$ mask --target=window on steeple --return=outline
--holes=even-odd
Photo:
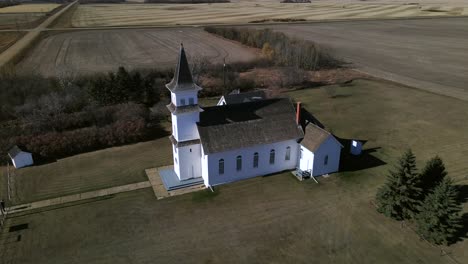
[[[186,103],[185,99],[180,99],[180,103],[183,107]]]
[[[189,98],[189,105],[194,105],[194,98]]]

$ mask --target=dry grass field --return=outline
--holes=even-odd
[[[45,18],[47,14],[51,12],[55,9],[62,5],[59,4],[49,3],[44,3],[40,4],[24,4],[0,8],[0,30],[9,30],[7,29],[15,30],[19,29],[32,28],[36,26],[38,22]]]
[[[39,4],[23,4],[5,7],[4,8],[0,8],[0,14],[3,13],[47,13],[60,6],[62,4],[50,3],[41,3]]]
[[[451,16],[468,15],[468,9],[462,6],[442,5],[422,5],[367,3],[332,3],[290,4],[284,4],[276,0],[268,1],[243,1],[228,3],[205,4],[98,4],[80,5],[72,17],[72,26],[77,27],[135,26],[140,25],[183,25],[245,23],[257,20],[286,18],[293,19],[320,20],[337,19],[372,18],[391,18],[417,16]]]
[[[65,73],[84,74],[98,72],[115,71],[120,65],[130,69],[139,68],[173,68],[176,58],[180,43],[183,43],[191,57],[205,57],[215,63],[221,63],[225,57],[227,62],[248,61],[257,57],[257,51],[234,42],[222,39],[203,31],[202,29],[181,28],[179,29],[150,29],[128,30],[102,30],[71,32],[52,35],[42,40],[18,66],[19,71],[24,73],[33,72],[49,76]]]
[[[384,181],[387,171],[406,147],[412,147],[420,163],[437,153],[445,160],[450,175],[459,184],[468,184],[468,164],[465,159],[468,149],[468,125],[466,114],[468,107],[466,102],[386,82],[358,80],[347,86],[330,86],[287,93],[300,101],[339,137],[368,140],[364,157],[367,168],[345,169],[329,178],[321,178],[318,185],[311,181],[299,182],[288,173],[238,182],[219,187],[217,196],[204,200],[189,194],[157,201],[151,188],[93,200],[14,215],[8,219],[7,226],[28,224],[28,229],[16,232],[5,231],[0,238],[0,259],[5,263],[110,263],[292,263],[468,263],[466,239],[444,249],[451,254],[441,254],[438,249],[422,241],[408,228],[377,213],[371,203],[377,187]],[[134,173],[163,160],[170,161],[170,148],[156,147],[169,140],[165,138],[150,144],[148,148],[135,145],[120,147],[118,160],[98,152],[74,156],[69,159],[82,160],[68,169],[58,162],[41,171],[41,187],[46,188],[50,180],[58,191],[61,185],[68,189],[71,180],[53,181],[72,172],[77,177],[87,177],[89,182],[128,177],[129,173],[117,171],[131,167]],[[380,160],[382,165],[371,167],[370,159]],[[88,172],[100,170],[99,176],[89,177]],[[29,178],[34,178],[33,172],[38,167],[28,170]],[[149,161],[143,164],[134,164],[142,158]],[[59,175],[53,166],[59,166],[63,172]],[[79,167],[82,174],[68,171]]]
[[[20,32],[0,32],[0,53],[2,52],[15,42],[18,39],[24,34]]]
[[[10,29],[14,30],[26,28],[30,28],[37,24],[34,22],[40,19],[45,17],[45,13],[0,13],[0,29]]]

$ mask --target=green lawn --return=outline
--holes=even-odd
[[[29,229],[10,233],[5,230],[0,245],[0,260],[16,263],[268,263],[455,263],[449,258],[454,258],[460,263],[468,263],[466,239],[445,249],[450,255],[441,255],[439,249],[421,241],[415,233],[397,222],[378,214],[372,204],[376,189],[385,179],[387,171],[404,149],[411,146],[421,163],[426,159],[438,153],[444,160],[450,175],[459,184],[467,184],[468,163],[464,157],[468,152],[468,103],[384,82],[359,80],[346,87],[333,86],[290,92],[289,95],[303,102],[306,108],[339,137],[368,140],[364,149],[377,148],[370,156],[386,164],[365,169],[338,173],[328,178],[321,178],[318,185],[312,181],[298,182],[288,173],[242,181],[218,187],[218,195],[211,196],[191,194],[156,200],[151,189],[119,194],[111,197],[11,216],[6,226],[28,223]],[[39,196],[43,188],[50,190],[46,193],[53,196],[58,192],[82,191],[77,187],[92,188],[144,180],[142,169],[171,162],[169,141],[165,138],[155,141],[74,156],[51,164],[24,170],[24,182],[31,178],[29,186],[38,185],[32,196]],[[22,235],[20,242],[15,242],[18,234]],[[42,178],[34,179],[33,171]]]

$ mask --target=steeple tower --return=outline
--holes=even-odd
[[[201,177],[201,151],[200,140],[197,125],[199,121],[199,114],[202,110],[198,104],[198,91],[202,89],[194,83],[183,45],[181,43],[177,65],[175,70],[174,77],[170,83],[166,84],[166,88],[171,92],[171,102],[167,107],[171,113],[172,123],[172,134],[170,138],[173,145],[174,169],[180,180]]]
[[[202,89],[194,83],[184,49],[183,44],[180,45],[179,57],[175,72],[174,77],[170,83],[166,84],[166,88],[169,89],[173,93],[181,91],[187,91],[191,90],[198,91]]]

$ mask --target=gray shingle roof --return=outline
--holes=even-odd
[[[201,140],[205,153],[213,153],[265,144],[273,143],[293,139],[299,139],[303,137],[303,130],[296,124],[295,117],[295,109],[289,97],[281,99],[272,99],[240,104],[229,105],[225,105],[203,108],[204,112],[200,113],[200,121],[197,125]]]
[[[302,145],[312,152],[316,151],[324,141],[328,139],[331,136],[335,139],[337,143],[341,145],[333,136],[330,132],[327,131],[312,123],[310,123],[306,126],[305,130],[305,134],[303,140],[299,143]]]
[[[201,90],[201,88],[194,83],[192,77],[189,66],[184,49],[182,43],[181,45],[177,65],[175,70],[174,77],[170,83],[166,84],[166,88],[167,88],[172,92],[180,91],[197,90]]]
[[[20,153],[23,151],[16,145],[14,146],[8,151],[8,155],[13,159],[14,158]]]
[[[266,99],[266,95],[264,91],[262,90],[257,90],[259,91],[254,91],[242,93],[234,94],[229,94],[224,96],[224,101],[225,99],[226,104],[235,104],[249,102],[261,100]]]
[[[172,144],[176,146],[177,147],[183,147],[191,145],[198,144],[200,143],[200,141],[199,139],[191,140],[187,141],[179,142],[175,139],[173,135],[172,134],[169,138]]]

